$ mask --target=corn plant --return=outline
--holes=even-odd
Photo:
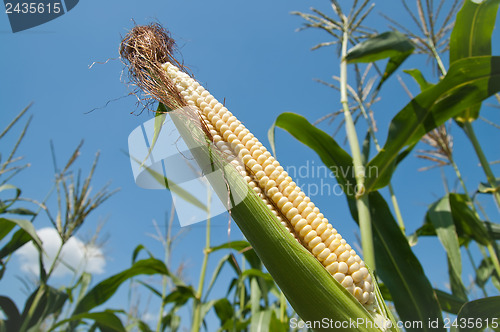
[[[52,286],[52,277],[57,266],[65,263],[62,254],[64,246],[83,224],[88,216],[114,193],[105,187],[91,195],[91,181],[96,167],[97,159],[92,166],[89,175],[83,180],[80,173],[72,174],[71,170],[80,152],[81,143],[75,150],[64,167],[56,172],[54,185],[43,200],[37,201],[23,197],[21,189],[9,184],[13,177],[30,164],[18,165],[22,158],[15,156],[31,120],[31,117],[26,123],[11,151],[1,165],[0,175],[2,183],[0,187],[0,239],[2,243],[0,251],[0,279],[3,277],[13,254],[24,245],[31,242],[39,252],[39,274],[31,294],[27,297],[23,308],[18,308],[15,302],[9,297],[0,295],[0,309],[4,317],[0,321],[0,331],[70,331],[77,330],[82,324],[91,329],[126,331],[118,315],[122,314],[121,310],[108,310],[89,312],[112,296],[123,280],[115,276],[104,282],[105,292],[101,291],[102,283],[93,288],[89,288],[93,277],[88,273],[74,270],[74,279],[70,285],[57,288]],[[47,254],[33,224],[36,218],[40,218],[42,211],[47,212],[47,216],[59,236],[61,243],[53,260],[47,266],[43,263]],[[120,275],[126,279],[141,273],[169,273],[159,263],[154,270],[151,265],[144,269],[145,262],[141,261]],[[30,108],[27,107],[15,117],[11,123],[0,133],[0,139],[10,132]],[[49,211],[47,200],[54,191],[57,195],[57,213],[54,217]],[[26,204],[35,204],[35,211],[25,207]]]
[[[235,167],[225,169],[225,177],[217,180],[223,183],[212,183],[222,200],[238,196],[244,201],[231,209],[232,216],[270,273],[301,318],[319,322],[325,317],[339,321],[360,320],[368,324],[356,327],[361,329],[392,328],[390,322],[391,317],[367,267],[357,254],[342,238],[319,210],[292,180],[272,155],[231,113],[197,82],[187,74],[173,56],[173,41],[159,25],[134,27],[121,43],[121,57],[129,65],[131,79],[151,97],[159,101],[172,115],[173,121],[189,147],[196,141],[207,141],[207,150],[193,152],[195,158],[202,164],[203,154],[208,154],[211,168],[230,163]],[[225,182],[231,183],[231,191],[227,191]],[[297,283],[303,288],[298,292]]]
[[[300,141],[315,150],[328,167],[346,167],[360,165],[360,150],[355,128],[346,99],[348,87],[346,66],[350,63],[371,63],[389,57],[388,62],[377,87],[376,92],[391,75],[415,49],[427,54],[434,60],[443,77],[437,84],[430,84],[417,69],[407,71],[420,85],[422,92],[411,100],[392,120],[385,144],[371,160],[366,159],[362,166],[366,169],[374,166],[378,171],[377,176],[362,174],[354,180],[367,191],[352,197],[346,192],[353,216],[360,224],[363,252],[374,252],[378,275],[390,292],[386,299],[392,298],[399,317],[404,321],[424,321],[438,319],[442,328],[441,311],[445,310],[461,317],[472,317],[469,308],[476,305],[485,308],[486,304],[499,300],[495,297],[469,302],[461,278],[460,245],[468,245],[472,239],[479,245],[485,260],[479,269],[471,262],[480,276],[487,265],[494,284],[498,261],[496,224],[482,221],[451,154],[450,139],[441,126],[451,118],[466,132],[476,152],[485,172],[490,188],[497,188],[493,175],[472,129],[472,123],[478,116],[481,101],[498,92],[499,58],[491,55],[491,35],[498,9],[498,1],[464,2],[454,25],[452,19],[458,8],[458,2],[453,2],[443,20],[441,29],[437,27],[437,20],[445,2],[441,0],[435,10],[433,1],[416,1],[416,16],[404,0],[403,5],[424,36],[420,36],[388,17],[392,25],[402,29],[407,36],[395,30],[370,36],[361,21],[369,12],[368,1],[354,2],[349,14],[345,14],[339,2],[332,0],[330,5],[337,17],[333,18],[313,8],[313,14],[296,13],[307,21],[304,27],[324,30],[335,40],[318,44],[315,48],[340,44],[341,67],[339,81],[347,137],[351,150],[352,158],[326,133],[312,126],[303,117],[285,112],[277,118],[275,125],[286,130]],[[433,290],[403,234],[397,231],[392,214],[378,191],[388,185],[396,168],[422,138],[440,149],[425,153],[424,157],[444,165],[449,164],[453,166],[464,190],[464,194],[451,193],[431,206],[425,218],[427,222],[415,235],[437,235],[447,252],[452,295]],[[446,71],[440,53],[450,49],[450,68]],[[483,312],[479,310],[474,313],[478,317],[498,317],[498,311]],[[351,95],[358,105],[363,105],[362,98],[351,88]],[[400,251],[405,251],[402,255],[386,250],[397,242]],[[328,149],[317,145],[318,140],[329,141]],[[339,183],[344,184],[349,180],[336,175]],[[413,267],[400,265],[404,261],[413,261]],[[367,204],[371,210],[369,216],[365,213]],[[349,51],[346,46],[349,42],[354,46]],[[371,236],[376,240],[372,251]],[[408,285],[420,291],[412,292]],[[424,325],[416,330],[431,328]],[[388,260],[398,264],[390,266]],[[356,36],[355,29],[361,27]],[[370,223],[374,226],[372,235]],[[484,286],[484,277],[480,279]]]

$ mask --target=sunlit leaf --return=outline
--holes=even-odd
[[[453,294],[467,301],[467,297],[465,287],[462,282],[461,273],[462,275],[462,266],[459,242],[451,209],[449,197],[445,196],[431,205],[427,212],[426,218],[432,223],[439,239],[445,250],[449,261],[449,268],[450,280]]]
[[[425,275],[419,262],[411,250],[405,237],[394,219],[386,202],[377,191],[369,194],[369,201],[373,226],[374,242],[376,256],[377,272],[391,293],[400,318],[409,321],[414,320],[427,321],[428,318],[437,319],[441,317],[440,309],[430,282]],[[339,183],[354,182],[351,172],[341,171],[352,169],[352,159],[333,139],[330,135],[313,126],[304,117],[291,113],[283,113],[276,120],[275,125],[284,129],[301,142],[315,151],[328,169],[332,170]],[[353,218],[357,220],[358,216],[352,196],[347,195]],[[416,293],[414,289],[420,289]]]
[[[438,84],[423,91],[401,110],[392,120],[385,145],[379,153],[368,163],[367,168],[373,167],[378,170],[377,174],[367,174],[365,187],[369,191],[375,190],[387,186],[395,168],[399,152],[408,145],[411,149],[425,134],[461,112],[466,108],[474,105],[500,90],[500,57],[481,56],[458,60],[452,64],[448,73]]]
[[[410,69],[406,70],[403,70],[404,72],[408,74],[416,81],[419,86],[421,91],[423,91],[427,89],[428,88],[433,86],[433,84],[429,83],[424,77],[420,70],[416,69]]]
[[[491,37],[494,28],[500,0],[486,0],[481,2],[469,0],[465,0],[462,9],[458,12],[450,39],[450,65],[460,59],[475,56],[491,55]],[[481,104],[479,103],[466,108],[466,109],[454,118],[459,124],[461,123],[474,121],[479,115]]]
[[[389,58],[387,65],[377,89],[386,81],[389,77],[404,61],[413,52],[414,47],[410,40],[398,31],[389,31],[370,38],[358,44],[348,51],[346,57],[347,63],[366,62],[374,62],[382,59]]]
[[[490,327],[499,330],[500,308],[500,296],[496,296],[494,297],[488,297],[468,302],[463,306],[458,314],[457,319],[460,321],[473,322],[473,324],[465,324],[465,326],[459,326],[459,331],[480,331],[487,327],[487,322],[491,323]],[[480,320],[482,324],[476,323]],[[491,324],[494,320],[496,324]]]
[[[132,267],[104,280],[91,289],[81,300],[77,305],[73,312],[73,315],[88,312],[92,309],[108,300],[124,282],[138,275],[150,275],[157,274],[167,276],[171,276],[170,272],[162,261],[152,258],[141,260],[133,264]]]

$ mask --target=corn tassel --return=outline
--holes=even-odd
[[[214,144],[225,154],[254,191],[273,212],[284,227],[305,247],[317,258],[331,275],[341,284],[362,304],[371,312],[376,311],[377,306],[375,298],[371,275],[362,260],[305,194],[296,184],[279,163],[248,129],[206,90],[196,81],[170,62],[165,62],[163,67],[172,83],[184,100],[185,104],[199,110],[199,115]]]

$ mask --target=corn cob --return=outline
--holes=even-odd
[[[265,203],[273,212],[284,227],[317,258],[332,276],[341,284],[362,304],[371,311],[375,310],[375,298],[371,275],[362,260],[305,194],[296,184],[279,163],[248,129],[206,90],[196,81],[170,62],[165,62],[163,66],[167,76],[184,100],[185,104],[198,110],[201,119],[209,132],[214,144],[227,155],[231,156],[229,162],[233,164],[258,196],[262,198]]]

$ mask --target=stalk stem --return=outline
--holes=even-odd
[[[347,91],[347,63],[345,59],[347,52],[347,45],[349,40],[347,18],[344,21],[344,29],[342,43],[342,48],[340,70],[340,81],[341,105],[342,103],[345,118],[347,137],[350,146],[355,174],[356,184],[356,203],[358,211],[358,215],[361,237],[361,243],[363,251],[364,261],[375,272],[375,260],[373,242],[371,219],[368,198],[365,194],[364,182],[365,178],[365,169],[362,160],[358,137],[348,104]]]
[[[496,179],[494,175],[478,140],[471,123],[466,121],[463,125],[463,128],[467,136],[471,142],[485,174],[488,182],[490,186],[494,189],[493,196],[495,200],[497,206],[500,210],[500,193],[497,189]]]
[[[467,246],[465,246],[467,255],[468,255],[469,260],[476,274],[477,274],[477,268],[471,253],[469,247]],[[483,284],[480,288],[482,290],[484,297],[488,297],[487,291],[486,290]]]
[[[50,277],[54,270],[56,266],[63,247],[65,243],[61,236],[61,245],[60,245],[44,281],[40,277],[41,283],[37,291],[34,299],[29,309],[27,317],[21,326],[20,331],[25,331],[27,328],[36,310],[43,295],[45,294],[47,285],[47,281]],[[42,255],[46,253],[42,251],[38,254],[44,256]],[[43,259],[40,259],[40,264],[44,265],[43,264]],[[43,266],[40,266],[40,269],[43,269]]]
[[[203,259],[199,282],[198,286],[198,290],[196,294],[196,298],[193,302],[193,319],[192,332],[199,332],[201,325],[201,304],[202,306],[201,299],[203,294],[204,282],[205,284],[206,271],[210,250],[211,222],[210,213],[211,195],[211,191],[207,189],[207,202],[208,216],[206,226],[206,244],[204,250],[204,259]]]
[[[365,108],[361,99],[358,98],[354,90],[350,89],[351,93],[357,102],[360,108],[361,112],[363,116],[367,122],[368,126],[368,130],[371,137],[378,152],[382,149],[381,148],[377,138],[376,137],[375,132],[369,118]],[[390,193],[391,199],[394,209],[398,223],[403,235],[405,235],[405,226],[404,222],[394,190],[391,182],[389,182],[388,187]]]

